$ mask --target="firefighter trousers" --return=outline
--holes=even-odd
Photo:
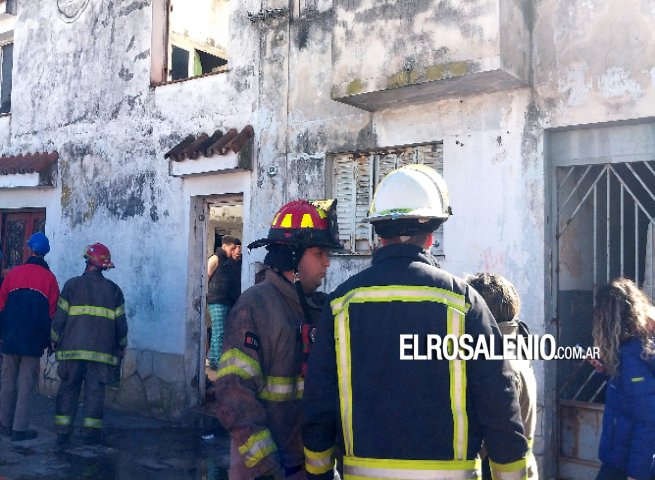
[[[55,422],[58,433],[67,434],[72,433],[74,421],[77,411],[81,388],[84,384],[83,409],[84,413],[83,426],[86,434],[94,434],[102,428],[102,421],[104,408],[105,388],[108,366],[97,362],[78,360],[61,361],[57,371],[61,381],[56,399],[55,412]]]

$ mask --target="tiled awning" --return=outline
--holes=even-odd
[[[7,155],[0,157],[0,188],[32,187],[45,186],[54,186],[57,161],[59,156],[57,151],[49,153],[45,152],[22,154],[9,156]]]
[[[164,157],[171,160],[171,174],[178,176],[225,171],[225,170],[242,169],[250,170],[252,161],[252,149],[248,148],[251,140],[254,136],[254,130],[252,126],[248,125],[239,132],[233,128],[224,133],[220,129],[211,134],[203,133],[196,136],[190,134],[167,152]]]

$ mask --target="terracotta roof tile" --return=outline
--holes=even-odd
[[[29,153],[25,155],[21,154],[14,156],[4,156],[0,157],[0,175],[35,173],[40,173],[48,167],[58,160],[59,156],[57,151],[49,153],[45,152],[41,153]]]
[[[239,132],[234,128],[229,130],[225,134],[220,130],[216,130],[211,136],[205,133],[195,136],[189,135],[167,152],[164,156],[178,162],[188,159],[198,159],[201,155],[208,157],[214,154],[225,155],[229,152],[238,153],[254,135],[254,130],[252,126],[248,125]]]

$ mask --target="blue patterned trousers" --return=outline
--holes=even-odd
[[[210,368],[217,369],[221,353],[223,340],[224,324],[226,318],[229,310],[228,306],[224,304],[209,304],[208,306],[211,320],[212,330],[209,354],[209,362]]]

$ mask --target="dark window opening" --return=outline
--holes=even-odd
[[[178,80],[188,78],[189,74],[189,51],[172,45],[171,64],[171,80]]]
[[[0,113],[9,113],[11,109],[12,72],[13,68],[13,44],[8,44],[1,47],[1,61],[2,63],[0,71],[1,75],[0,86]]]

